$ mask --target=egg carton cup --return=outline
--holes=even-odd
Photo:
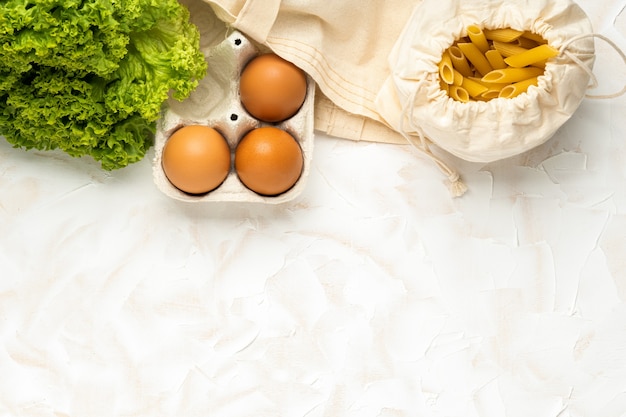
[[[158,189],[171,198],[189,203],[212,202],[230,202],[280,204],[293,200],[302,193],[309,173],[313,150],[314,128],[314,105],[315,83],[307,74],[307,91],[304,103],[295,115],[288,119],[279,123],[265,123],[253,117],[246,111],[241,103],[239,91],[239,83],[241,71],[249,61],[261,53],[242,33],[234,31],[221,43],[213,47],[203,50],[208,64],[207,74],[188,98],[182,101],[169,99],[158,123],[155,138],[155,156],[153,160],[153,179]],[[187,125],[204,125],[214,128],[224,136],[231,150],[231,169],[225,181],[216,189],[203,195],[194,195],[186,193],[173,186],[166,176],[162,167],[162,156],[165,143],[176,130]],[[266,196],[260,195],[247,188],[239,179],[234,169],[234,152],[239,141],[251,130],[265,126],[274,126],[291,134],[298,142],[303,154],[303,170],[298,180],[291,189],[276,196]]]

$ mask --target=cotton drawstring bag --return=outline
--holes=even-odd
[[[432,154],[429,147],[432,143],[456,156],[469,161],[487,163],[520,154],[545,142],[572,116],[585,96],[591,78],[594,59],[593,37],[602,37],[593,33],[590,21],[582,9],[570,0],[426,0],[416,8],[395,45],[389,57],[391,73],[377,99],[377,109],[386,121],[427,153]],[[510,28],[539,34],[560,53],[546,64],[544,74],[538,78],[538,85],[530,87],[526,93],[513,98],[502,98],[486,101],[460,102],[452,99],[440,86],[438,66],[446,49],[458,39],[467,36],[467,29],[472,24],[488,29]],[[458,175],[443,162],[435,158],[456,186],[454,193],[458,195],[465,191],[464,185],[458,183]],[[619,50],[610,40],[603,38]]]

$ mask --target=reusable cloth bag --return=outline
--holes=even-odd
[[[425,0],[414,12],[389,57],[392,73],[378,95],[377,108],[388,123],[411,136],[425,137],[449,152],[466,160],[478,162],[490,162],[519,154],[543,143],[575,112],[585,95],[590,79],[594,58],[594,47],[591,23],[581,8],[569,0]],[[531,31],[542,36],[551,46],[560,51],[559,56],[547,64],[543,76],[539,77],[538,87],[530,87],[526,94],[511,98],[463,103],[449,98],[439,85],[438,65],[445,50],[462,36],[466,36],[468,25],[477,25],[489,29],[508,28]]]

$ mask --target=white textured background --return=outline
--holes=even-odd
[[[296,203],[280,207],[229,205],[194,206],[169,200],[152,183],[151,158],[120,171],[105,174],[95,163],[59,154],[17,150],[0,140],[0,416],[109,417],[408,417],[626,417],[626,97],[613,100],[586,100],[572,119],[545,145],[519,157],[484,166],[457,161],[470,190],[462,199],[451,199],[438,169],[409,146],[356,143],[316,134],[312,171],[305,192]],[[625,1],[580,1],[592,18],[596,31],[610,36],[626,49]],[[626,67],[600,43],[597,72],[603,89],[616,91],[626,80]]]

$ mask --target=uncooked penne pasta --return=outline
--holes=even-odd
[[[462,74],[458,71],[455,68],[453,71],[454,78],[453,76],[453,83],[451,84],[459,86],[462,85],[464,78]]]
[[[498,51],[503,57],[507,57],[519,54],[525,52],[527,49],[521,47],[515,44],[496,41],[493,42],[494,49]]]
[[[486,90],[482,95],[481,93],[480,98],[484,100],[484,101],[488,101],[492,99],[499,98],[500,96],[500,91],[502,90]]]
[[[559,51],[552,47],[546,44],[544,44],[525,51],[519,54],[513,55],[508,57],[504,60],[506,64],[512,67],[519,68],[543,62],[558,55]]]
[[[488,73],[494,69],[491,66],[483,53],[481,53],[477,46],[472,43],[460,43],[456,45],[461,49],[461,50],[469,62],[471,62],[479,73],[484,76]]]
[[[538,77],[533,77],[528,79],[515,83],[505,86],[500,92],[499,97],[504,98],[513,98],[517,96],[522,93],[526,92],[529,87],[534,85],[535,87],[538,83]]]
[[[470,96],[474,98],[479,97],[483,93],[489,89],[480,83],[476,82],[469,78],[465,77],[461,86],[465,89]]]
[[[515,83],[527,79],[541,75],[544,71],[540,68],[532,67],[527,67],[523,68],[507,68],[498,70],[494,70],[487,74],[482,79],[482,81],[492,83]]]
[[[490,29],[492,30],[484,29],[483,31],[487,39],[492,41],[507,42],[513,42],[524,34],[524,32],[516,30],[509,28],[504,28],[502,29]]]
[[[473,75],[472,71],[467,60],[465,56],[459,47],[454,45],[448,49],[448,53],[451,59],[454,68],[458,71],[465,77],[469,77]]]
[[[489,44],[482,29],[476,25],[471,25],[467,27],[468,36],[470,40],[478,49],[483,54],[489,50]]]
[[[454,74],[453,72],[454,68],[453,68],[450,56],[448,54],[444,54],[440,63],[439,64],[439,74],[442,80],[447,84],[452,84],[454,80]]]
[[[486,51],[485,56],[488,61],[493,69],[502,69],[507,67],[507,65],[502,56],[497,50],[493,49],[493,50]]]
[[[449,96],[455,100],[462,102],[469,102],[470,98],[469,94],[468,93],[463,87],[453,85],[449,87]]]
[[[489,90],[495,90],[499,91],[505,86],[509,84],[504,83],[492,83],[483,81],[481,78],[471,78],[469,79],[480,84],[484,86]]]
[[[547,43],[545,39],[540,35],[529,31],[524,31],[521,37],[532,40],[538,43],[538,44],[542,44]]]
[[[546,62],[560,54],[558,50],[552,47],[541,37],[528,32],[511,29],[486,29],[471,24],[467,29],[467,35],[459,39],[442,54],[442,58],[438,65],[440,87],[450,98],[463,103],[474,101],[489,101],[495,99],[513,98],[527,91],[530,86],[538,85],[538,78],[544,73]]]
[[[548,60],[544,60],[536,63],[531,64],[531,66],[541,68],[545,70],[545,66],[546,66]]]
[[[482,81],[481,79],[471,79],[474,81],[482,85],[486,88],[480,95],[479,97],[487,101],[491,99],[499,97],[500,91],[506,86],[511,85],[509,84],[487,83]]]
[[[512,42],[513,43],[519,46],[527,49],[531,49],[538,46],[540,44],[539,43],[531,39],[521,37]]]

